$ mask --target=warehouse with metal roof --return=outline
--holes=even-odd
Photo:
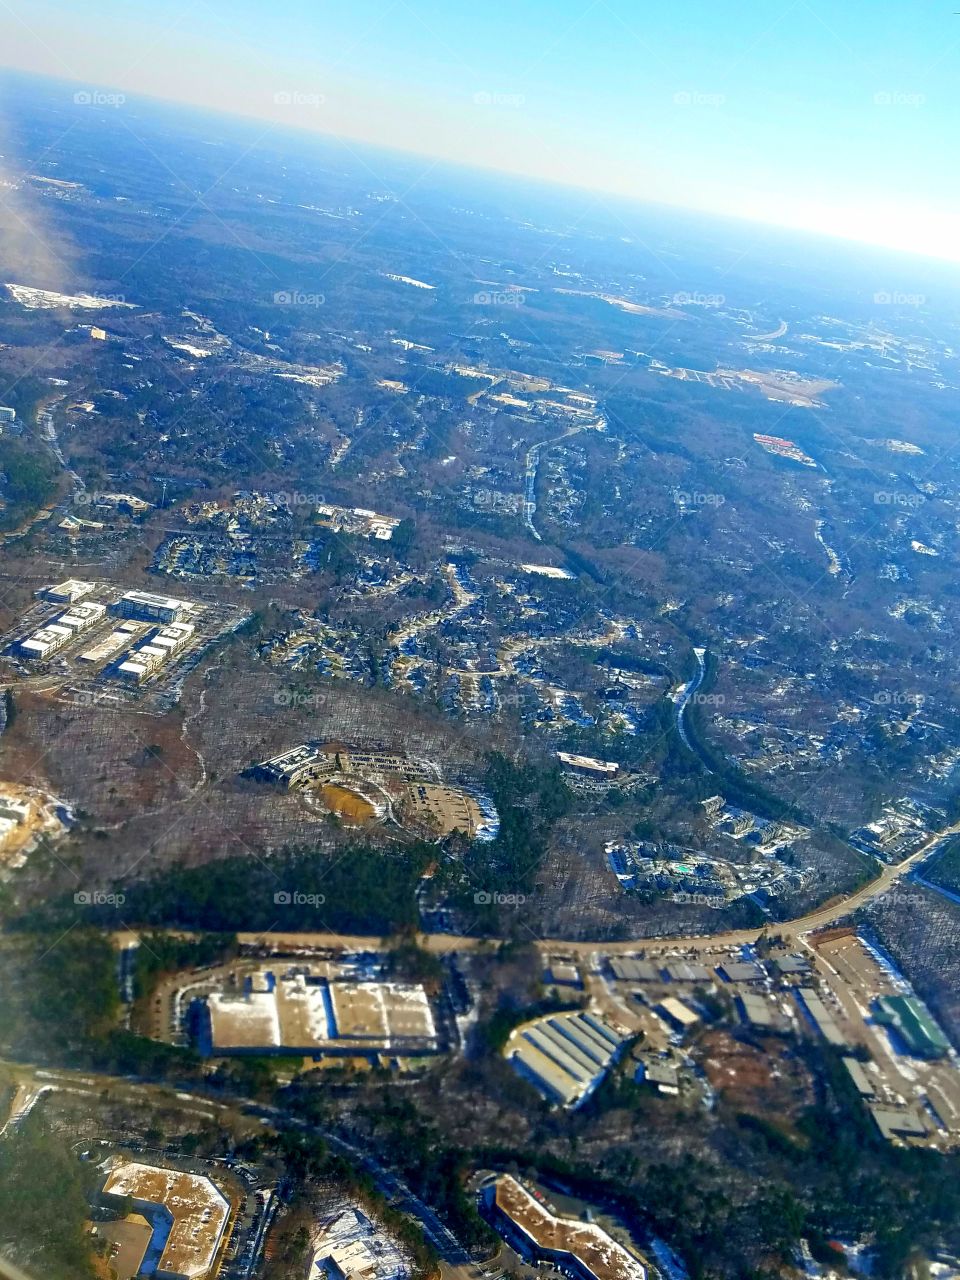
[[[654,983],[660,980],[660,975],[655,965],[650,961],[637,959],[633,957],[615,957],[610,958],[609,965],[614,978],[621,981]]]
[[[874,1011],[877,1022],[890,1027],[904,1043],[910,1053],[922,1058],[935,1059],[943,1057],[949,1052],[950,1044],[924,1004],[915,997],[903,995],[880,996],[875,1002]]]
[[[674,1029],[683,1033],[687,1032],[700,1021],[699,1015],[687,1005],[675,997],[666,997],[656,1007],[656,1012],[664,1017]]]
[[[551,1101],[566,1107],[576,1107],[594,1090],[616,1057],[626,1039],[602,1018],[585,1011],[550,1015],[525,1024],[514,1031],[505,1047],[505,1055],[517,1071]]]
[[[799,989],[797,993],[802,1007],[827,1042],[837,1047],[844,1047],[847,1043],[847,1039],[841,1031],[834,1017],[824,1004],[819,995],[813,988],[805,987]]]
[[[665,978],[671,982],[686,983],[709,983],[712,977],[710,970],[700,963],[694,963],[683,961],[678,961],[665,966],[662,972]]]
[[[765,976],[764,970],[755,961],[725,961],[717,967],[716,972],[728,983],[749,983],[762,981]]]

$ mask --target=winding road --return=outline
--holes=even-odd
[[[534,945],[547,955],[560,951],[585,957],[597,951],[612,955],[633,952],[640,946],[656,949],[669,947],[691,949],[754,944],[766,930],[772,930],[785,939],[796,941],[817,930],[830,926],[888,891],[895,883],[906,878],[933,853],[941,842],[960,833],[960,821],[928,838],[912,855],[895,865],[884,865],[876,878],[850,895],[833,899],[810,912],[790,920],[721,933],[646,937],[624,940],[573,940],[566,938],[537,939]],[[253,947],[290,950],[372,951],[388,944],[382,937],[367,935],[345,935],[333,932],[293,932],[270,931],[261,933],[237,933],[239,943]],[[418,934],[418,941],[424,949],[439,955],[497,947],[506,939],[444,933]],[[116,947],[136,945],[139,936],[129,929],[111,934]],[[193,936],[190,930],[168,930],[178,936]]]
[[[706,650],[697,646],[693,651],[697,659],[698,669],[694,676],[674,694],[670,695],[676,704],[676,722],[678,733],[684,744],[691,753],[699,755],[696,749],[690,741],[687,734],[684,719],[686,707],[702,685],[706,672],[706,666],[705,662]],[[708,774],[713,772],[702,759],[701,765]]]

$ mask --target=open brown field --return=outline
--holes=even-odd
[[[320,795],[326,806],[346,823],[359,826],[375,821],[377,815],[373,805],[361,795],[342,786],[334,784],[326,784],[320,790]]]
[[[697,1053],[710,1084],[721,1096],[725,1103],[737,1111],[745,1111],[776,1123],[788,1122],[813,1101],[812,1081],[804,1064],[786,1041],[769,1040],[762,1050],[723,1031],[709,1031],[699,1042]]]

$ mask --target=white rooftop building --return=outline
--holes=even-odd
[[[36,593],[38,597],[58,603],[67,603],[72,604],[90,594],[95,588],[96,583],[74,579],[68,579],[63,582],[45,587]]]
[[[184,615],[192,611],[195,607],[192,603],[179,599],[145,591],[134,590],[125,592],[115,607],[121,616],[150,621],[169,623],[179,622]]]

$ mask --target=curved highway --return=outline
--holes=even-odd
[[[674,694],[670,695],[676,703],[676,725],[679,736],[689,751],[700,758],[700,754],[688,738],[684,721],[685,712],[689,703],[702,685],[706,672],[705,656],[707,651],[700,647],[695,647],[693,651],[698,663],[698,667],[694,676]],[[713,772],[701,757],[701,765],[708,774]]]
[[[690,935],[663,935],[623,940],[573,940],[565,938],[538,939],[534,944],[546,953],[562,950],[569,953],[586,954],[599,950],[612,954],[633,952],[638,946],[675,947],[735,946],[756,942],[765,930],[771,930],[787,939],[795,939],[835,923],[884,893],[896,882],[906,877],[934,851],[937,845],[952,835],[960,834],[960,821],[930,836],[912,855],[896,865],[884,866],[876,878],[850,895],[833,899],[804,915],[790,920],[769,922],[764,926],[719,933]],[[270,932],[237,934],[242,944],[265,949],[322,949],[354,951],[375,950],[386,944],[379,935],[344,935],[333,932]],[[473,950],[495,947],[507,939],[441,933],[419,934],[418,939],[424,949],[442,954],[460,950]],[[135,931],[125,930],[112,933],[115,944],[122,947],[135,944],[139,938]],[[184,930],[167,930],[180,936],[189,936],[198,931]]]

